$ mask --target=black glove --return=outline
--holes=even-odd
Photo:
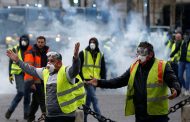
[[[14,79],[13,75],[9,75],[9,80],[12,85],[14,80]]]

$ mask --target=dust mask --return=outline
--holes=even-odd
[[[90,43],[90,49],[93,50],[97,47],[96,46],[94,43]]]
[[[146,61],[147,57],[148,56],[144,56],[138,55],[138,57],[137,57],[140,62],[140,63],[144,63]]]
[[[25,41],[21,41],[21,45],[24,46],[28,45],[27,44],[27,42]]]
[[[50,73],[53,73],[55,69],[55,66],[52,64],[47,64],[46,68],[48,69]]]

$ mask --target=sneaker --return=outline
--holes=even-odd
[[[9,108],[5,114],[5,118],[8,119],[10,118],[13,112],[14,111],[10,111]]]
[[[189,96],[190,95],[189,91],[185,91],[184,94],[185,96]]]

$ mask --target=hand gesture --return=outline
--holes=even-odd
[[[9,58],[14,61],[17,62],[19,61],[18,55],[16,54],[11,50],[7,50],[7,52],[6,53]]]
[[[14,79],[12,74],[11,76],[10,74],[9,79],[10,83],[13,84]]]
[[[98,84],[97,79],[93,78],[92,80],[88,81],[85,82],[88,84],[92,84],[90,85],[97,86]]]
[[[80,43],[78,41],[75,45],[74,54],[74,58],[77,59],[79,54]]]
[[[173,99],[177,96],[177,91],[173,88],[169,89],[171,90],[171,95],[167,97],[169,98],[168,99],[172,100]]]

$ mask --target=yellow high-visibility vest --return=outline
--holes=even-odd
[[[180,49],[171,59],[171,61],[173,61],[178,62],[180,58]],[[176,44],[175,42],[172,46],[171,53],[176,49]]]
[[[169,102],[167,97],[168,93],[168,88],[166,84],[163,80],[163,75],[165,68],[166,64],[165,62],[161,60],[155,59],[155,61],[152,67],[149,72],[147,79],[147,111],[149,115],[165,115],[169,112],[168,111]],[[133,64],[130,69],[130,76],[128,84],[127,93],[126,103],[125,108],[125,114],[126,116],[133,115],[135,114],[134,103],[133,104],[134,88],[133,86],[134,82],[135,76],[139,63],[137,62]]]
[[[190,62],[190,43],[188,43],[187,51],[186,58],[187,61]],[[183,41],[180,48],[180,56],[181,54],[182,46],[184,42],[185,41]]]
[[[95,63],[90,52],[86,50],[83,51],[84,55],[84,63],[82,68],[82,72],[84,79],[92,79],[91,77],[98,79],[99,79],[101,78],[100,74],[101,68],[101,60],[102,56],[101,52],[98,53],[96,59]]]
[[[85,104],[86,96],[84,86],[84,82],[83,84],[82,80],[78,74],[76,78],[80,81],[76,82],[78,83],[72,84],[67,80],[66,72],[65,67],[66,66],[62,66],[58,72],[57,79],[57,97],[60,108],[62,111],[62,112],[67,114],[73,112],[79,107],[84,104]],[[43,71],[44,87],[45,92],[45,96],[47,96],[46,91],[46,86],[49,76],[49,71],[48,69],[44,69]]]
[[[12,65],[11,66],[11,74],[17,74],[17,75],[21,73],[22,71],[22,69],[13,61]],[[21,51],[18,46],[20,45],[17,45],[13,47],[13,50],[17,51],[14,53],[17,53],[18,57],[22,62],[23,60],[21,55]]]

